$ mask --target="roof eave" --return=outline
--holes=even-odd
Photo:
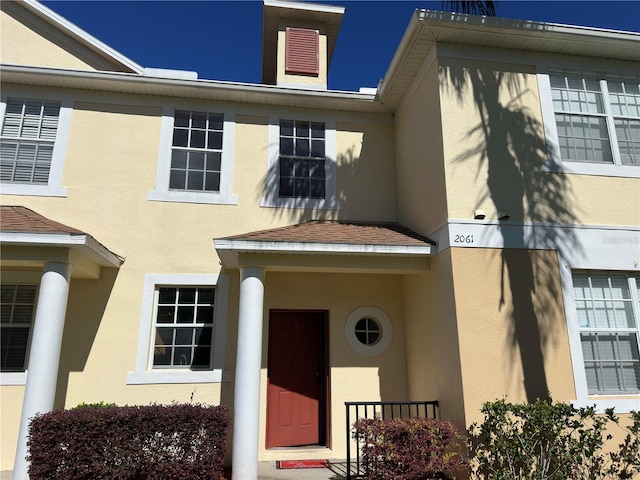
[[[96,240],[91,235],[85,234],[53,233],[21,232],[10,232],[2,231],[0,234],[0,245],[25,246],[41,247],[42,246],[79,249],[83,255],[89,258],[97,264],[103,267],[111,267],[118,268],[123,264],[124,258],[112,252]]]
[[[58,86],[63,79],[65,88],[76,88],[90,90],[119,92],[154,95],[181,96],[188,98],[209,98],[216,100],[216,95],[225,94],[232,101],[244,103],[255,103],[281,105],[293,105],[297,102],[309,103],[330,102],[327,108],[345,111],[365,111],[373,113],[389,113],[388,109],[378,101],[375,94],[368,93],[312,89],[200,79],[185,79],[115,72],[97,71],[87,71],[17,65],[0,64],[2,84],[22,84],[44,86]],[[176,89],[181,89],[180,95],[176,95]]]
[[[142,74],[144,70],[143,67],[102,42],[74,24],[37,1],[33,0],[22,0],[21,4],[27,9],[45,21],[61,30],[85,46],[104,58],[134,73]]]
[[[423,246],[409,245],[393,245],[342,243],[298,242],[270,241],[233,240],[225,239],[214,239],[214,246],[218,250],[259,253],[282,253],[305,254],[321,254],[334,255],[338,254],[359,255],[432,255],[432,245],[427,244]]]
[[[599,48],[603,46],[617,52],[623,47],[632,47],[629,51],[638,52],[627,58],[615,58],[622,61],[640,61],[640,33],[600,28],[510,19],[424,10],[415,10],[378,89],[380,99],[385,102],[390,91],[394,88],[396,78],[401,75],[406,59],[410,57],[417,39],[426,34],[434,45],[438,42],[438,32],[445,29],[449,32],[456,30],[460,33],[460,37],[474,31],[489,39],[493,34],[500,35],[509,34],[527,38],[538,39],[544,37],[547,46],[557,44],[557,53],[563,54],[562,42],[572,41],[579,42]],[[476,47],[488,46],[478,39],[471,46]],[[589,55],[588,48],[583,55]]]
[[[369,257],[394,262],[390,264],[386,264],[383,270],[395,271],[392,267],[403,259],[418,262],[424,262],[428,261],[435,247],[429,244],[418,246],[356,244],[334,243],[305,242],[261,241],[234,240],[222,238],[213,241],[223,269],[236,269],[240,267],[240,258],[243,254],[266,255],[267,257],[257,257],[263,260],[271,255],[276,255],[280,258],[288,258],[299,257],[315,258],[322,256],[336,258],[360,258]],[[427,264],[419,263],[418,267],[411,270],[414,272],[423,270]],[[312,266],[315,262],[311,262],[306,266],[313,271],[317,266]],[[305,269],[304,263],[297,268]],[[271,264],[272,260],[268,260],[266,264]],[[322,265],[326,265],[323,260]]]

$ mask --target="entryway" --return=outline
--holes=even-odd
[[[269,318],[267,413],[266,448],[317,445],[326,445],[327,433],[328,360],[327,349],[327,320],[328,316],[326,311],[307,311],[271,310]]]

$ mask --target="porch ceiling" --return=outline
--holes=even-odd
[[[303,223],[279,228],[247,233],[213,240],[224,268],[233,269],[251,265],[264,267],[271,270],[314,271],[364,271],[386,273],[416,273],[423,272],[429,268],[429,257],[432,253],[435,242],[397,223],[333,221],[329,220],[314,220]]]
[[[3,268],[13,267],[20,268],[41,268],[45,262],[59,262],[70,263],[72,267],[72,276],[78,278],[99,278],[102,267],[119,267],[125,259],[112,252],[90,235],[79,230],[49,219],[23,206],[0,206],[0,226],[1,264]]]

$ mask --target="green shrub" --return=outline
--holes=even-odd
[[[354,423],[354,435],[363,441],[361,449],[361,457],[367,480],[416,480],[436,478],[443,478],[446,474],[463,466],[465,461],[461,453],[464,447],[464,438],[450,422],[442,420],[415,417],[400,419],[364,419]]]
[[[550,400],[539,400],[531,404],[513,404],[501,400],[485,403],[481,410],[485,417],[482,425],[472,424],[468,437],[472,469],[472,478],[498,480],[555,480],[578,479],[592,480],[613,479],[629,479],[640,472],[640,412],[631,412],[632,426],[625,428],[626,438],[617,448],[607,452],[603,447],[612,437],[606,431],[607,427],[617,425],[620,429],[619,419],[610,408],[605,415],[597,415],[594,407],[576,408],[569,404],[554,403]]]

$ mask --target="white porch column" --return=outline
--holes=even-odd
[[[259,434],[260,377],[262,354],[262,337],[264,294],[264,270],[258,267],[242,267],[241,272],[238,333],[234,397],[232,463],[232,480],[256,480]]]
[[[27,463],[26,458],[29,421],[37,413],[45,413],[53,410],[58,376],[58,370],[68,297],[70,274],[70,264],[52,262],[45,264],[41,280],[31,342],[28,364],[26,385],[22,411],[17,449],[14,467],[14,480],[23,480],[27,478]]]

